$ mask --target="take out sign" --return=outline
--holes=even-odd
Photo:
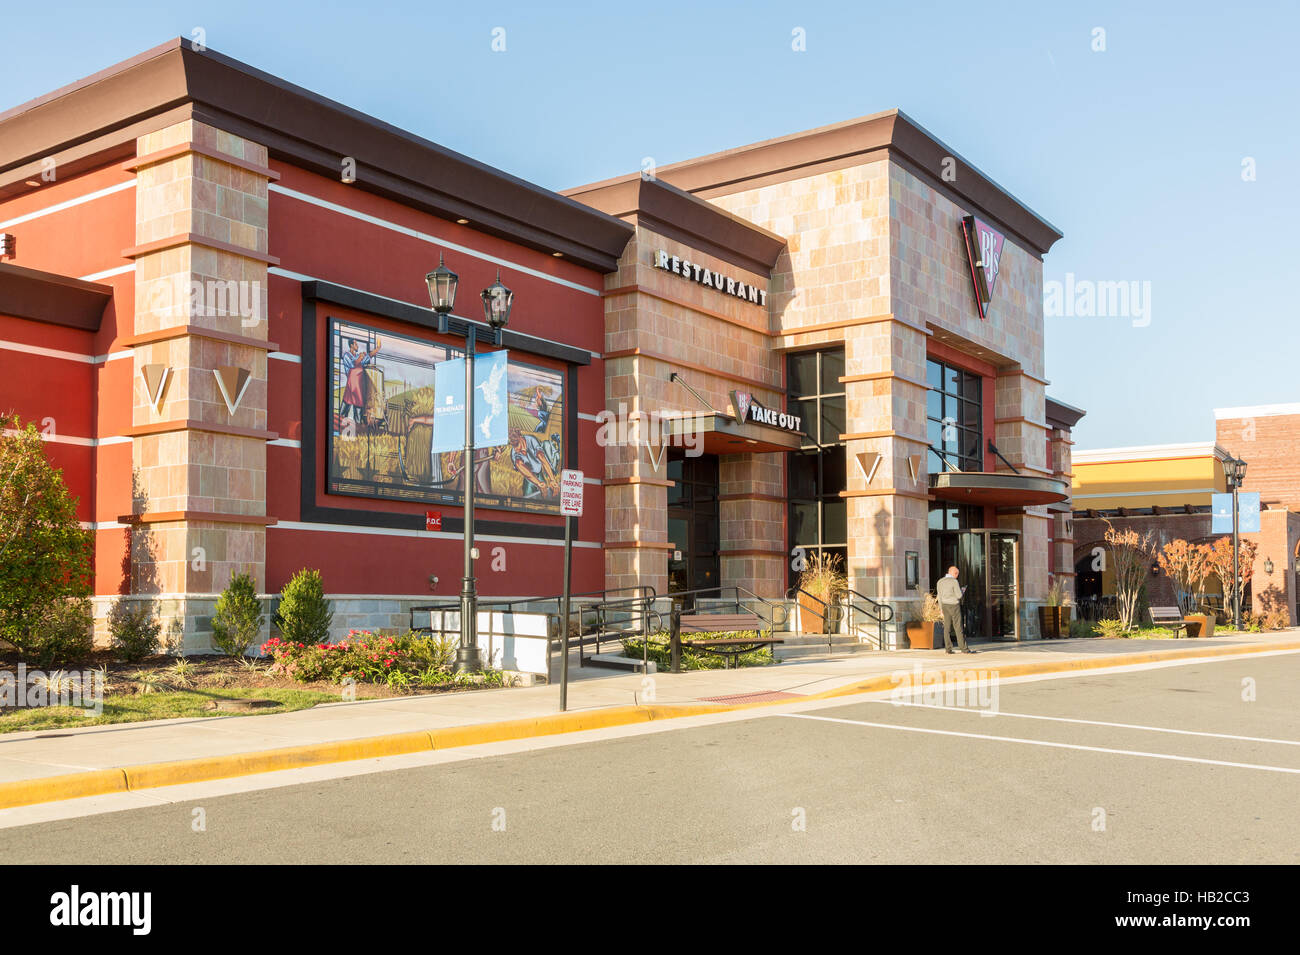
[[[755,401],[749,392],[732,391],[731,395],[736,418],[739,423],[754,422],[777,427],[791,432],[802,433],[802,417],[768,408]]]

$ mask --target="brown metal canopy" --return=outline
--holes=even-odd
[[[968,472],[945,472],[930,475],[930,491],[936,499],[966,504],[1001,507],[1025,507],[1058,503],[1069,499],[1069,489],[1065,482],[1050,478],[1000,473]]]
[[[755,422],[738,423],[733,416],[719,413],[700,413],[666,420],[666,433],[675,436],[694,433],[701,439],[703,453],[719,455],[742,453],[781,452],[797,450],[802,442],[802,434]]]

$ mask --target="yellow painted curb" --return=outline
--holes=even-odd
[[[130,766],[123,769],[129,790],[152,788],[361,759],[406,754],[431,750],[432,746],[429,733],[423,731],[298,746],[257,752]]]
[[[48,802],[241,776],[333,763],[446,749],[679,718],[830,699],[892,689],[900,682],[896,674],[908,668],[902,666],[893,674],[880,675],[845,686],[799,697],[734,704],[651,704],[562,713],[538,717],[306,745],[231,755],[149,764],[0,783],[0,809]],[[1001,678],[1127,666],[1153,662],[1207,658],[1300,649],[1299,641],[1279,644],[1147,652],[1120,657],[1114,655],[1087,659],[977,667]]]
[[[123,769],[107,769],[0,783],[0,808],[8,808],[52,801],[129,791]]]

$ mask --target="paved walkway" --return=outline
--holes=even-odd
[[[416,732],[479,727],[489,724],[554,716],[558,711],[558,685],[327,704],[285,714],[182,719],[0,735],[0,784],[38,780],[47,777],[181,760],[194,760]],[[1276,633],[1219,637],[1203,640],[1115,640],[1089,639],[985,645],[974,655],[948,655],[939,651],[866,652],[760,667],[645,676],[571,666],[569,711],[588,714],[646,704],[702,704],[726,705],[811,696],[849,689],[872,679],[889,681],[890,674],[952,670],[998,670],[1002,675],[1150,662],[1150,657],[1175,659],[1190,654],[1300,649],[1300,629]]]

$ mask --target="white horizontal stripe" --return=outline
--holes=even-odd
[[[95,356],[84,355],[66,351],[22,343],[0,340],[0,350],[6,350],[23,352],[28,354],[65,360],[88,364],[100,363]]]
[[[1139,461],[1194,457],[1223,457],[1227,453],[1214,442],[1209,443],[1190,443],[1146,446],[1135,446],[1072,451],[1071,459],[1074,464],[1096,464],[1125,461]]]
[[[294,272],[277,267],[268,267],[268,274],[276,275],[300,282],[317,281],[327,282],[365,295],[371,295],[401,305],[429,310],[427,306],[416,304],[377,293],[355,288],[325,279]],[[580,347],[512,330],[512,334],[519,337],[575,349],[582,350]],[[588,350],[593,359],[598,359],[602,358],[602,353]],[[470,320],[452,313],[451,317],[466,321]]]
[[[297,363],[301,363],[301,356],[299,355],[277,351],[267,353],[267,358]]]
[[[267,446],[277,446],[295,448],[300,448],[301,444],[300,440],[282,438],[278,438],[267,442]]]
[[[67,351],[5,340],[0,340],[0,350],[20,351],[24,353],[94,365],[123,358],[129,358],[133,356],[133,349],[126,349],[104,355],[95,356],[85,355]]]
[[[51,214],[131,188],[135,187],[135,179],[125,182],[47,207],[0,223],[0,229],[30,221]]]
[[[44,442],[86,447],[95,447],[115,444],[130,443],[132,439],[128,436],[116,436],[104,438],[93,438],[65,435],[54,433],[41,433],[40,437]],[[4,429],[5,436],[12,436],[18,433],[15,429]]]
[[[1286,403],[1280,404],[1214,409],[1215,420],[1274,416],[1283,415],[1300,415],[1300,403]]]
[[[977,708],[950,706],[877,699],[873,699],[866,702],[968,713],[981,713],[986,717],[1005,717],[1096,726],[1111,728],[1130,729],[1142,731],[1284,745],[1300,746],[1300,740],[1290,740],[1215,733],[1144,725],[1030,714],[1010,713],[1000,711],[994,712]],[[921,686],[916,689],[915,693],[926,693],[929,687]],[[1282,651],[1287,654],[1300,651]]]
[[[106,530],[113,530],[127,528],[132,525],[124,524],[114,521],[102,521],[100,522],[79,522],[82,529],[95,531]]]
[[[578,412],[577,416],[580,420],[584,420],[593,422],[600,423],[600,419],[596,415],[592,415],[585,413]]]
[[[1036,746],[1176,761],[1219,766],[1267,771],[1296,775],[1300,775],[1300,768],[1234,762],[1169,754],[1091,746],[1051,741],[964,732],[818,716],[810,714],[777,714],[781,717],[814,720],[881,729],[939,735]]]
[[[458,252],[530,275],[546,281],[599,297],[602,291],[550,275],[505,259],[499,258],[440,238],[303,193],[273,183],[268,186],[270,192],[274,192],[424,241],[448,250]]]
[[[411,529],[404,529],[289,521],[279,521],[275,524],[269,525],[271,529],[287,529],[339,533],[344,533],[454,540],[459,542],[463,540],[463,534],[447,532],[435,532]],[[553,546],[563,547],[563,540],[475,534],[476,541]],[[575,547],[600,549],[603,545],[597,542],[574,541]]]
[[[92,282],[118,275],[133,272],[136,264],[132,263],[127,265],[113,268],[96,273],[79,277],[84,281]]]
[[[589,484],[599,486],[603,486],[603,480],[598,478],[584,477],[583,482],[585,484]]]
[[[1101,492],[1089,494],[1082,494],[1072,493],[1071,498],[1074,500],[1104,498],[1121,498],[1178,495],[1213,493],[1219,493],[1218,489],[1210,487],[1208,488],[1193,488],[1177,490],[1145,491],[1117,492]]]

